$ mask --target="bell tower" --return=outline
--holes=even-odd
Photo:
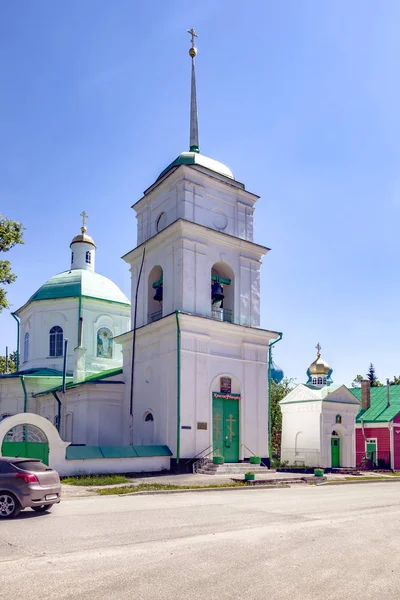
[[[131,266],[132,323],[136,323],[136,332],[120,337],[123,344],[126,368],[134,371],[132,393],[129,401],[130,407],[131,439],[140,444],[140,432],[136,438],[135,425],[141,431],[141,411],[145,410],[143,398],[150,393],[154,407],[155,431],[159,432],[158,443],[168,444],[177,462],[183,456],[190,459],[213,443],[214,394],[220,394],[222,377],[230,380],[229,402],[240,402],[229,414],[235,422],[235,451],[225,449],[231,460],[245,460],[247,452],[245,445],[258,455],[268,458],[268,344],[279,336],[274,332],[260,329],[260,276],[261,260],[270,249],[254,242],[253,235],[254,210],[258,196],[246,190],[245,185],[237,180],[230,168],[200,152],[195,64],[197,32],[190,29],[191,86],[189,151],[183,152],[162,171],[156,180],[133,206],[137,220],[137,246],[122,258]],[[223,413],[227,411],[228,403],[222,402]],[[157,411],[161,420],[157,430]]]

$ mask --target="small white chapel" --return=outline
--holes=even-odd
[[[333,468],[354,468],[356,464],[355,441],[355,423],[356,417],[361,408],[361,404],[345,385],[335,385],[331,379],[332,369],[321,357],[321,346],[317,343],[317,357],[307,371],[308,378],[307,383],[297,385],[280,403],[282,415],[281,461],[291,466],[299,466]]]

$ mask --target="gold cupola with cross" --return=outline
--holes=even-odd
[[[317,358],[312,362],[307,371],[308,379],[307,383],[312,385],[321,386],[328,385],[332,382],[331,378],[332,370],[328,363],[321,358],[321,346],[319,343],[316,345],[317,353]]]

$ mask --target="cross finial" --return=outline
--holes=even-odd
[[[187,30],[190,35],[191,35],[191,39],[192,47],[193,49],[195,46],[195,38],[199,37],[197,36],[199,35],[195,32],[194,28],[189,29],[191,30]]]
[[[85,233],[86,231],[86,220],[88,217],[88,216],[86,212],[87,211],[83,211],[80,215],[82,218],[82,225],[81,229],[82,233]]]
[[[320,357],[321,353],[321,348],[322,350],[320,343],[318,342],[316,346],[318,357]]]

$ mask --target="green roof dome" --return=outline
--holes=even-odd
[[[84,296],[122,304],[131,305],[125,294],[120,290],[116,284],[109,279],[97,273],[88,270],[78,269],[73,269],[53,276],[32,295],[28,302],[44,300]]]
[[[158,179],[162,178],[167,173],[172,169],[181,165],[197,165],[206,168],[227,178],[234,179],[234,176],[232,172],[227,166],[220,162],[196,152],[183,152],[159,175]]]

